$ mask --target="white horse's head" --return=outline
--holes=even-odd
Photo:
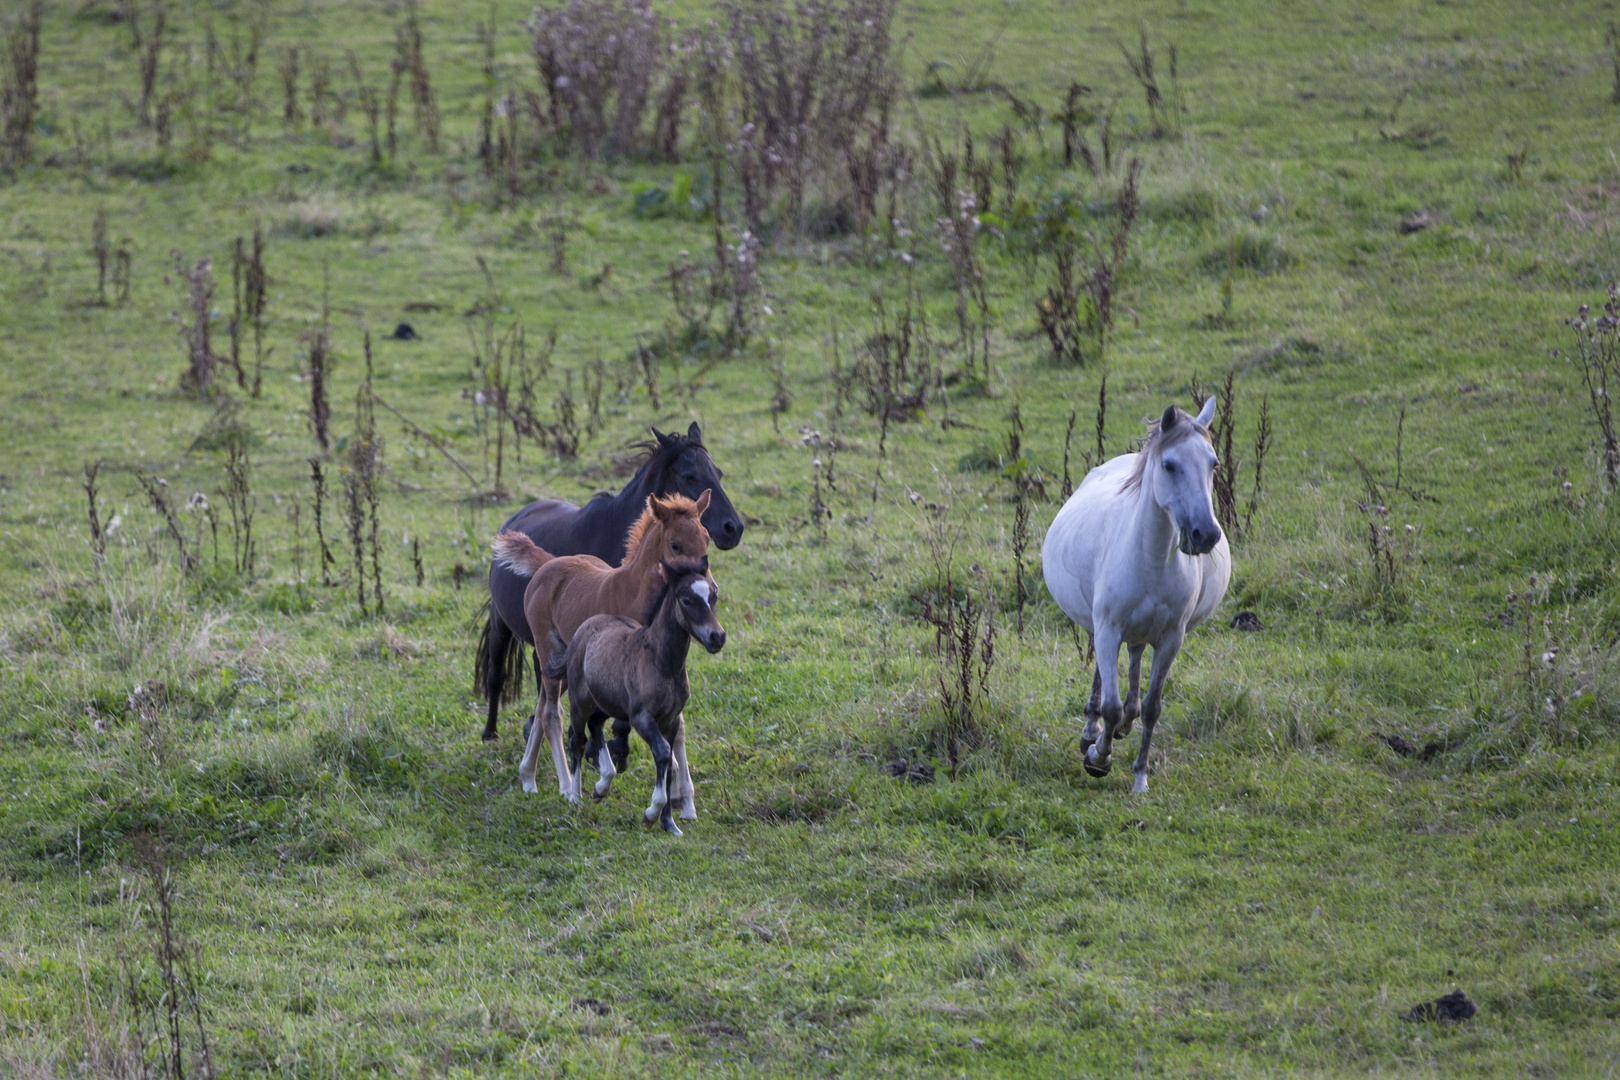
[[[1209,431],[1217,403],[1211,396],[1195,418],[1173,406],[1168,406],[1141,450],[1137,473],[1132,478],[1137,484],[1151,475],[1150,489],[1155,502],[1168,513],[1180,534],[1179,549],[1186,555],[1201,555],[1212,551],[1223,535],[1215,518],[1212,503],[1212,479],[1217,460]]]

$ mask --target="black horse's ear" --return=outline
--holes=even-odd
[[[673,437],[664,433],[659,431],[654,425],[651,430],[657,441],[661,446],[666,446],[673,441]]]
[[[687,434],[687,438],[692,442],[701,444],[702,438],[702,434],[698,424],[694,420],[689,427]]]
[[[1160,430],[1166,431],[1174,427],[1177,422],[1177,411],[1174,405],[1167,407],[1161,419]]]

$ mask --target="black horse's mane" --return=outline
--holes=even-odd
[[[644,626],[651,626],[669,593],[676,583],[691,576],[706,575],[708,571],[707,556],[701,558],[662,563],[663,571],[660,582],[651,595],[639,621]]]
[[[701,437],[694,438],[686,434],[670,433],[663,436],[631,443],[627,448],[639,452],[634,461],[638,474],[647,471],[656,464],[660,467],[666,466],[679,458],[689,447],[707,451]]]

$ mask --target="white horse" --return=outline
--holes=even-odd
[[[1217,461],[1209,430],[1216,404],[1211,397],[1195,419],[1173,405],[1148,426],[1148,435],[1139,452],[1119,456],[1093,469],[1055,517],[1042,548],[1044,578],[1050,593],[1067,616],[1092,634],[1097,665],[1082,738],[1084,766],[1090,775],[1102,777],[1110,771],[1113,738],[1127,734],[1138,714],[1144,723],[1134,770],[1133,793],[1146,792],[1149,749],[1168,672],[1188,630],[1208,617],[1223,597],[1231,574],[1230,548],[1212,512],[1212,473]],[[1129,650],[1129,695],[1122,704],[1119,694],[1118,651],[1123,642]],[[1143,649],[1150,644],[1154,650],[1147,697],[1138,697]]]

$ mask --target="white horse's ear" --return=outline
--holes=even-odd
[[[1160,432],[1167,431],[1175,426],[1177,422],[1177,410],[1175,406],[1171,405],[1166,408],[1161,418],[1160,425]]]
[[[1206,428],[1210,426],[1215,416],[1216,406],[1216,398],[1212,396],[1207,399],[1196,418],[1196,422],[1201,426]]]

